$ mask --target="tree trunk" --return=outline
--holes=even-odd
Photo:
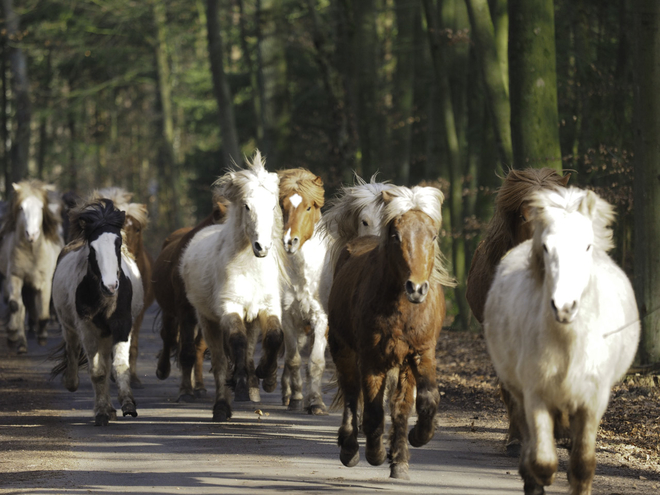
[[[19,47],[23,35],[19,29],[19,18],[13,7],[13,0],[2,0],[5,17],[5,24],[7,32],[10,63],[12,75],[12,88],[15,104],[15,114],[16,128],[11,148],[11,181],[17,182],[27,177],[28,171],[29,148],[31,133],[30,125],[31,117],[31,105],[29,91],[29,82],[27,70],[27,61],[23,52]]]
[[[223,45],[218,18],[218,0],[207,0],[207,26],[209,55],[215,95],[217,101],[220,127],[223,145],[223,154],[225,167],[229,167],[234,162],[241,163],[240,150],[230,89],[225,76],[223,61]]]
[[[487,106],[493,123],[501,162],[505,168],[513,165],[513,155],[511,139],[511,112],[508,93],[498,56],[494,25],[491,18],[487,0],[466,0],[472,29],[471,39],[480,65],[480,72],[484,82]]]
[[[263,93],[262,101],[263,109],[264,143],[261,148],[268,160],[269,166],[273,169],[284,166],[283,157],[288,155],[291,115],[287,87],[287,66],[285,54],[285,39],[279,28],[282,11],[282,6],[280,0],[260,0],[260,16],[259,68]]]
[[[262,141],[264,136],[262,114],[262,105],[257,77],[257,72],[254,67],[248,44],[248,34],[245,25],[245,15],[244,0],[237,0],[239,11],[239,27],[240,31],[241,47],[243,54],[243,59],[246,65],[250,78],[252,94],[252,105],[254,116],[255,127],[257,142]]]
[[[634,203],[635,240],[634,251],[634,283],[642,326],[642,336],[638,353],[640,364],[660,363],[660,274],[660,215],[660,140],[660,95],[657,90],[660,85],[660,3],[655,0],[636,0],[633,5],[635,20],[636,45],[635,50],[635,120]]]
[[[459,310],[457,317],[458,325],[463,329],[467,329],[469,309],[465,297],[465,248],[464,239],[456,233],[462,228],[463,221],[462,214],[462,172],[460,147],[451,95],[451,90],[447,73],[446,58],[444,52],[444,47],[439,37],[440,32],[437,20],[437,14],[431,0],[422,0],[426,19],[435,80],[439,90],[439,106],[442,117],[441,122],[443,129],[443,134],[442,138],[445,142],[449,167],[449,175],[450,187],[449,202],[452,236],[452,257],[454,273],[459,285],[455,288],[456,300]]]
[[[2,158],[4,185],[4,197],[8,198],[11,191],[11,169],[9,153],[7,145],[9,137],[8,128],[7,99],[8,86],[7,79],[7,59],[8,47],[6,41],[6,37],[1,36],[2,49],[1,72],[2,94],[1,98],[2,106],[1,112],[2,118],[1,123],[2,127],[1,131],[2,143]]]
[[[509,0],[509,13],[510,29],[509,44],[511,124],[514,164],[516,168],[533,167],[548,167],[562,170],[562,161],[559,137],[557,95],[554,17],[553,0]]]
[[[412,134],[414,94],[415,56],[415,26],[419,12],[419,3],[406,0],[395,0],[397,35],[395,41],[396,69],[394,75],[394,89],[393,94],[394,118],[391,145],[393,165],[393,178],[397,184],[409,185],[410,180],[410,169]]]
[[[494,26],[495,46],[507,95],[509,94],[509,67],[508,54],[509,32],[508,0],[490,0],[490,15]]]

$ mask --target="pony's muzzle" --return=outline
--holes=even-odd
[[[420,284],[417,284],[410,280],[408,280],[405,285],[406,296],[410,302],[415,303],[420,303],[424,301],[427,294],[429,290],[429,285],[428,280]]]
[[[115,282],[106,284],[106,283],[101,282],[101,287],[102,293],[106,295],[107,296],[114,296],[117,291],[119,287],[119,282],[117,279]]]
[[[300,244],[300,240],[298,236],[288,240],[285,244],[285,248],[288,253],[292,254],[296,252]]]
[[[565,324],[572,322],[576,315],[578,310],[578,301],[576,300],[563,304],[560,309],[556,304],[555,299],[551,299],[551,307],[553,311],[556,321],[560,323]]]
[[[272,243],[267,246],[262,245],[262,244],[257,241],[256,240],[253,244],[253,251],[256,257],[262,258],[267,256],[270,248],[272,245]]]

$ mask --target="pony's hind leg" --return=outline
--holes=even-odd
[[[325,351],[327,344],[326,334],[327,328],[327,317],[315,319],[312,325],[313,331],[307,378],[308,391],[307,408],[309,413],[315,415],[323,415],[327,414],[327,409],[322,397],[322,380],[325,369]]]
[[[439,402],[439,394],[436,381],[436,369],[435,350],[432,348],[420,355],[416,362],[411,365],[411,371],[413,372],[417,393],[417,397],[415,402],[418,418],[417,422],[410,432],[408,438],[413,447],[421,447],[430,441],[434,434],[435,428],[435,418]]]
[[[304,332],[301,338],[297,323],[288,311],[283,314],[283,326],[285,346],[285,356],[284,371],[282,377],[282,404],[288,406],[289,411],[301,411],[303,406],[302,382],[301,373],[301,356],[299,351],[301,340],[304,342]]]
[[[137,362],[139,351],[139,334],[144,315],[147,308],[143,308],[143,309],[134,320],[131,332],[132,335],[129,354],[130,376],[130,383],[133,388],[142,389],[143,386],[137,374]]]
[[[195,345],[196,353],[196,357],[194,369],[194,376],[195,380],[194,385],[194,394],[196,398],[206,397],[207,390],[204,385],[203,374],[203,366],[205,354],[208,347],[204,339],[201,334],[199,327],[196,327]]]
[[[409,469],[409,452],[406,435],[408,428],[408,420],[414,399],[414,389],[415,383],[409,366],[402,366],[399,372],[398,380],[396,388],[390,398],[390,405],[392,425],[390,435],[390,478],[409,479],[408,471]]]
[[[169,377],[171,370],[171,361],[170,363],[172,349],[177,345],[178,320],[175,317],[162,311],[161,320],[161,329],[160,333],[163,343],[163,347],[158,356],[158,359],[156,373],[158,379],[163,380]]]
[[[23,303],[22,296],[23,280],[13,274],[5,280],[9,282],[6,292],[9,296],[8,304],[10,313],[9,322],[7,328],[7,338],[9,343],[15,345],[18,353],[22,354],[27,352],[27,342],[24,324],[26,311]]]
[[[218,422],[224,422],[231,418],[232,414],[231,404],[231,393],[227,384],[227,376],[228,360],[225,351],[225,342],[226,338],[223,333],[225,328],[199,315],[198,320],[204,339],[210,350],[212,369],[215,381],[216,389],[215,403],[213,409],[213,421]]]
[[[256,376],[263,380],[262,385],[264,391],[269,392],[274,391],[277,385],[277,369],[278,365],[277,360],[283,341],[283,332],[280,320],[276,315],[268,315],[264,317],[260,314],[260,319],[265,320],[262,324],[263,337],[262,340],[262,355],[256,370]]]
[[[599,422],[593,411],[582,408],[570,417],[570,421],[572,436],[572,448],[570,453],[569,472],[570,495],[590,495],[596,466],[595,447],[597,430]]]
[[[179,361],[181,368],[181,382],[177,402],[191,402],[196,399],[193,386],[192,379],[193,369],[197,361],[197,350],[195,344],[195,331],[197,324],[197,320],[192,309],[183,314],[180,319],[179,336]]]
[[[386,460],[386,452],[382,441],[385,423],[384,418],[383,399],[385,384],[385,371],[379,372],[368,371],[362,368],[362,389],[364,400],[364,407],[362,427],[366,438],[366,447],[365,456],[368,462],[372,465],[380,465]]]

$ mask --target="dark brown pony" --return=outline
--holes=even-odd
[[[390,477],[408,479],[409,454],[406,436],[408,421],[416,390],[417,423],[407,437],[415,448],[425,444],[433,437],[439,396],[436,380],[436,345],[445,315],[445,301],[442,286],[456,285],[446,272],[436,237],[441,225],[441,205],[443,196],[439,189],[418,187],[411,189],[395,186],[382,193],[384,204],[382,235],[361,237],[350,243],[339,256],[329,299],[329,345],[336,368],[338,381],[344,404],[343,418],[339,433],[340,459],[345,466],[352,467],[359,461],[357,409],[361,396],[364,404],[362,427],[366,437],[366,458],[371,465],[380,465],[386,460],[386,453],[382,440],[385,425],[383,403],[388,373],[393,370],[397,377],[396,389],[390,395],[392,430],[390,441]]]
[[[178,268],[182,252],[194,235],[204,228],[224,221],[227,207],[224,199],[216,196],[213,202],[213,212],[193,228],[187,227],[178,230],[169,235],[163,243],[162,249],[154,264],[152,279],[155,298],[161,309],[161,337],[163,341],[163,347],[159,355],[156,374],[159,379],[164,380],[169,376],[171,370],[170,359],[172,352],[176,349],[178,353],[178,361],[182,371],[180,391],[177,401],[191,401],[198,397],[204,396],[206,392],[203,381],[203,359],[207,346],[200,332],[195,332],[197,321],[195,311],[188,301]],[[194,368],[194,386],[191,380]]]
[[[570,177],[570,173],[563,176],[553,169],[545,168],[540,169],[528,168],[523,170],[510,170],[504,180],[495,200],[495,212],[487,228],[485,238],[479,243],[472,260],[467,280],[466,299],[476,319],[482,324],[486,299],[494,277],[497,266],[504,255],[511,249],[532,236],[531,224],[529,222],[528,202],[533,192],[548,188],[565,187]],[[510,423],[507,438],[507,451],[513,456],[517,456],[521,438],[519,426],[514,421]],[[501,388],[501,393],[510,418],[514,417],[510,395],[505,389]]]

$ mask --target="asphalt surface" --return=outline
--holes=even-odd
[[[46,432],[41,442],[48,442],[49,428],[53,436],[47,456],[34,446],[35,455],[19,467],[7,461],[12,476],[0,474],[0,493],[66,493],[235,494],[304,492],[309,493],[378,493],[470,495],[490,495],[522,493],[522,484],[517,473],[517,460],[505,456],[501,444],[475,439],[452,428],[443,428],[443,417],[439,416],[436,434],[429,444],[418,449],[411,448],[410,481],[391,480],[387,463],[379,467],[369,466],[364,457],[364,438],[360,437],[362,458],[357,466],[348,469],[340,463],[336,437],[341,418],[339,410],[322,417],[289,412],[281,404],[279,387],[274,393],[261,392],[262,403],[234,403],[234,416],[228,423],[211,422],[214,384],[205,362],[205,383],[210,395],[193,403],[176,403],[180,374],[174,364],[169,378],[161,382],[155,376],[156,358],[161,342],[154,325],[155,307],[145,317],[140,338],[139,372],[144,388],[134,391],[139,417],[120,417],[106,427],[95,427],[93,417],[93,392],[87,371],[81,371],[80,387],[76,393],[69,393],[58,380],[43,386],[55,389],[46,411],[20,413],[21,425]],[[20,362],[43,375],[44,382],[53,363],[43,360],[60,338],[56,330],[51,330],[49,349],[40,348],[31,340],[29,355]],[[557,481],[546,493],[567,493],[565,478]],[[5,414],[2,433],[11,433],[11,414]],[[333,392],[329,390],[325,398],[327,405],[331,402]]]

